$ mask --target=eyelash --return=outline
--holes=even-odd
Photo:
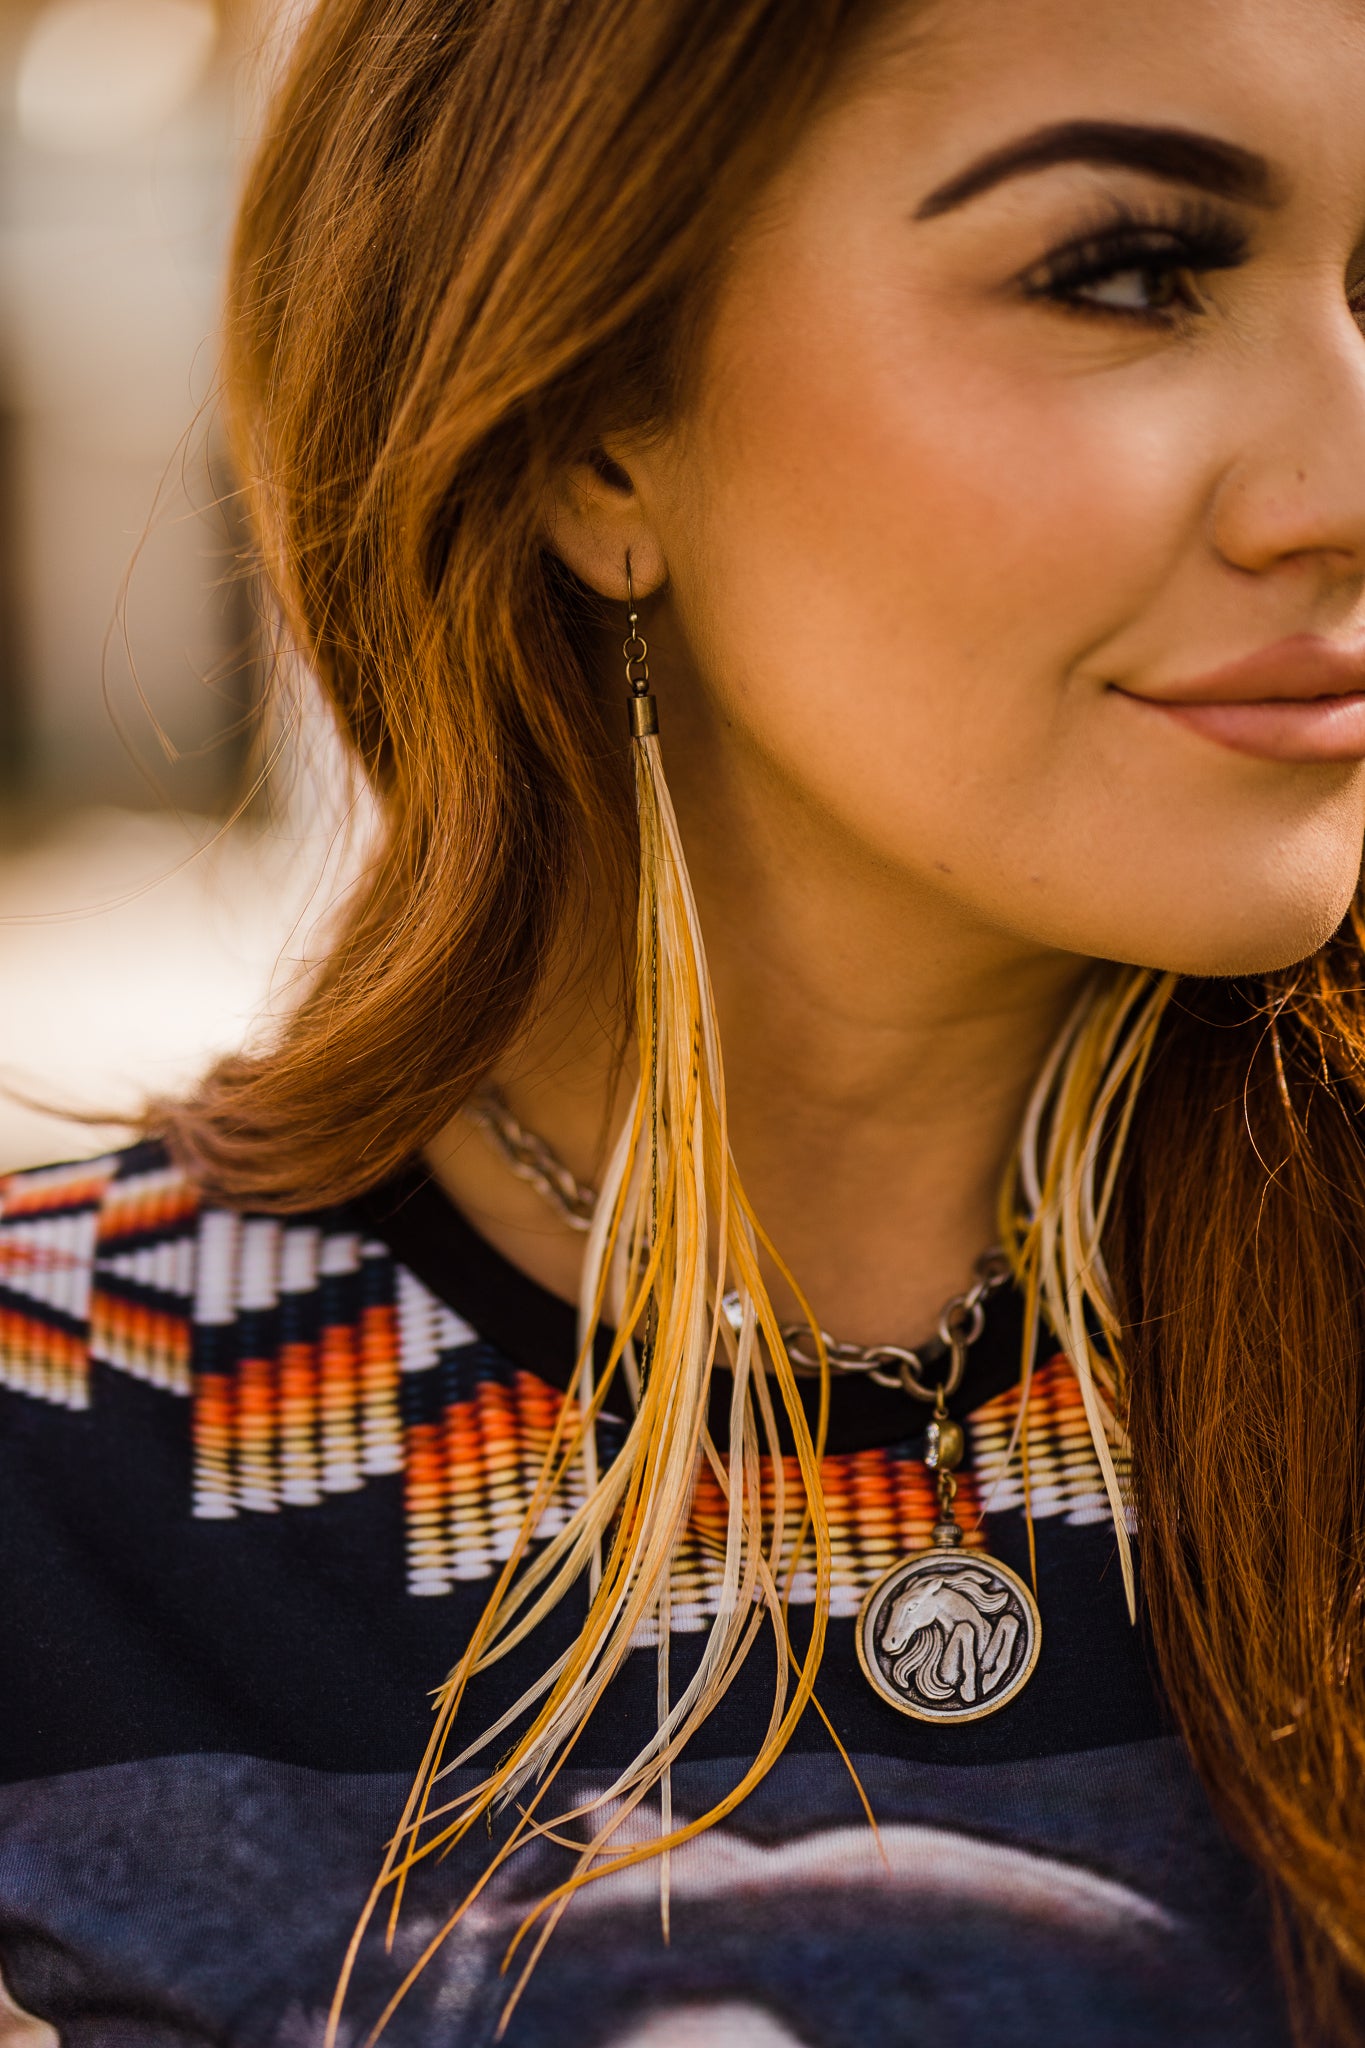
[[[1126,205],[1116,210],[1105,221],[1078,234],[1025,273],[1021,283],[1029,298],[1048,301],[1067,312],[1131,323],[1166,326],[1203,310],[1203,301],[1191,281],[1214,271],[1235,269],[1248,259],[1250,239],[1237,223],[1216,208],[1190,198],[1146,215]],[[1149,307],[1128,307],[1083,297],[1084,290],[1133,273],[1152,281],[1176,280],[1176,297]]]

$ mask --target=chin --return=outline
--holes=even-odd
[[[1360,880],[1355,874],[1338,889],[1280,900],[1243,896],[1234,915],[1213,923],[1190,917],[1188,902],[1174,912],[1164,930],[1142,943],[1123,948],[1120,956],[1152,968],[1200,978],[1223,978],[1272,973],[1297,964],[1314,954],[1333,936],[1348,913]]]

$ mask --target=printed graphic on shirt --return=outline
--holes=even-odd
[[[661,1935],[658,1865],[645,1863],[601,1880],[575,1900],[529,1979],[506,2030],[507,2048],[810,2048],[989,2041],[991,2048],[1150,2048],[1153,2041],[1196,2042],[1207,2048],[1284,2048],[1283,2024],[1261,1951],[1226,1948],[1212,1929],[1245,1901],[1246,1873],[1220,1843],[1178,1749],[1162,1741],[994,1768],[988,1774],[857,1760],[880,1825],[874,1836],[836,1759],[787,1758],[738,1814],[670,1858],[670,1940]],[[224,1756],[156,1760],[0,1790],[0,1969],[19,2008],[51,2024],[67,2048],[320,2048],[340,1955],[406,1786],[392,1778],[335,1777]],[[385,2037],[397,2048],[487,2048],[519,1975],[502,1967],[522,1922],[568,1865],[564,1851],[539,1846],[495,1880],[422,1976]],[[356,2048],[487,1852],[482,1839],[469,1854],[418,1873],[392,1957],[367,1942],[340,2041]],[[682,1765],[674,1782],[679,1814],[704,1808],[736,1774],[734,1764]],[[565,1783],[561,1805],[594,1787],[583,1778]]]

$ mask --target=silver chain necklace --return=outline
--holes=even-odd
[[[936,1322],[936,1344],[918,1349],[885,1343],[861,1347],[820,1332],[832,1372],[869,1379],[875,1384],[931,1404],[950,1397],[962,1382],[968,1352],[984,1330],[986,1300],[1009,1281],[1010,1269],[1002,1251],[993,1247],[978,1260],[970,1286],[946,1301]],[[587,1233],[596,1205],[596,1191],[580,1183],[540,1136],[524,1127],[495,1090],[483,1090],[466,1105],[465,1115],[488,1136],[513,1174],[534,1189],[573,1231]],[[781,1326],[782,1341],[794,1370],[805,1377],[819,1375],[820,1361],[808,1348],[812,1332],[807,1325],[796,1323]],[[728,1320],[737,1330],[741,1312],[738,1294],[727,1294],[721,1303]],[[930,1378],[925,1354],[932,1358],[947,1354],[947,1372]]]

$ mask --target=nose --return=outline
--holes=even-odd
[[[1259,361],[1259,374],[1242,396],[1244,425],[1241,452],[1220,481],[1213,507],[1213,541],[1226,562],[1241,570],[1263,575],[1289,563],[1314,566],[1326,585],[1365,577],[1365,336],[1338,289],[1314,305],[1300,304],[1290,333],[1282,333]]]

